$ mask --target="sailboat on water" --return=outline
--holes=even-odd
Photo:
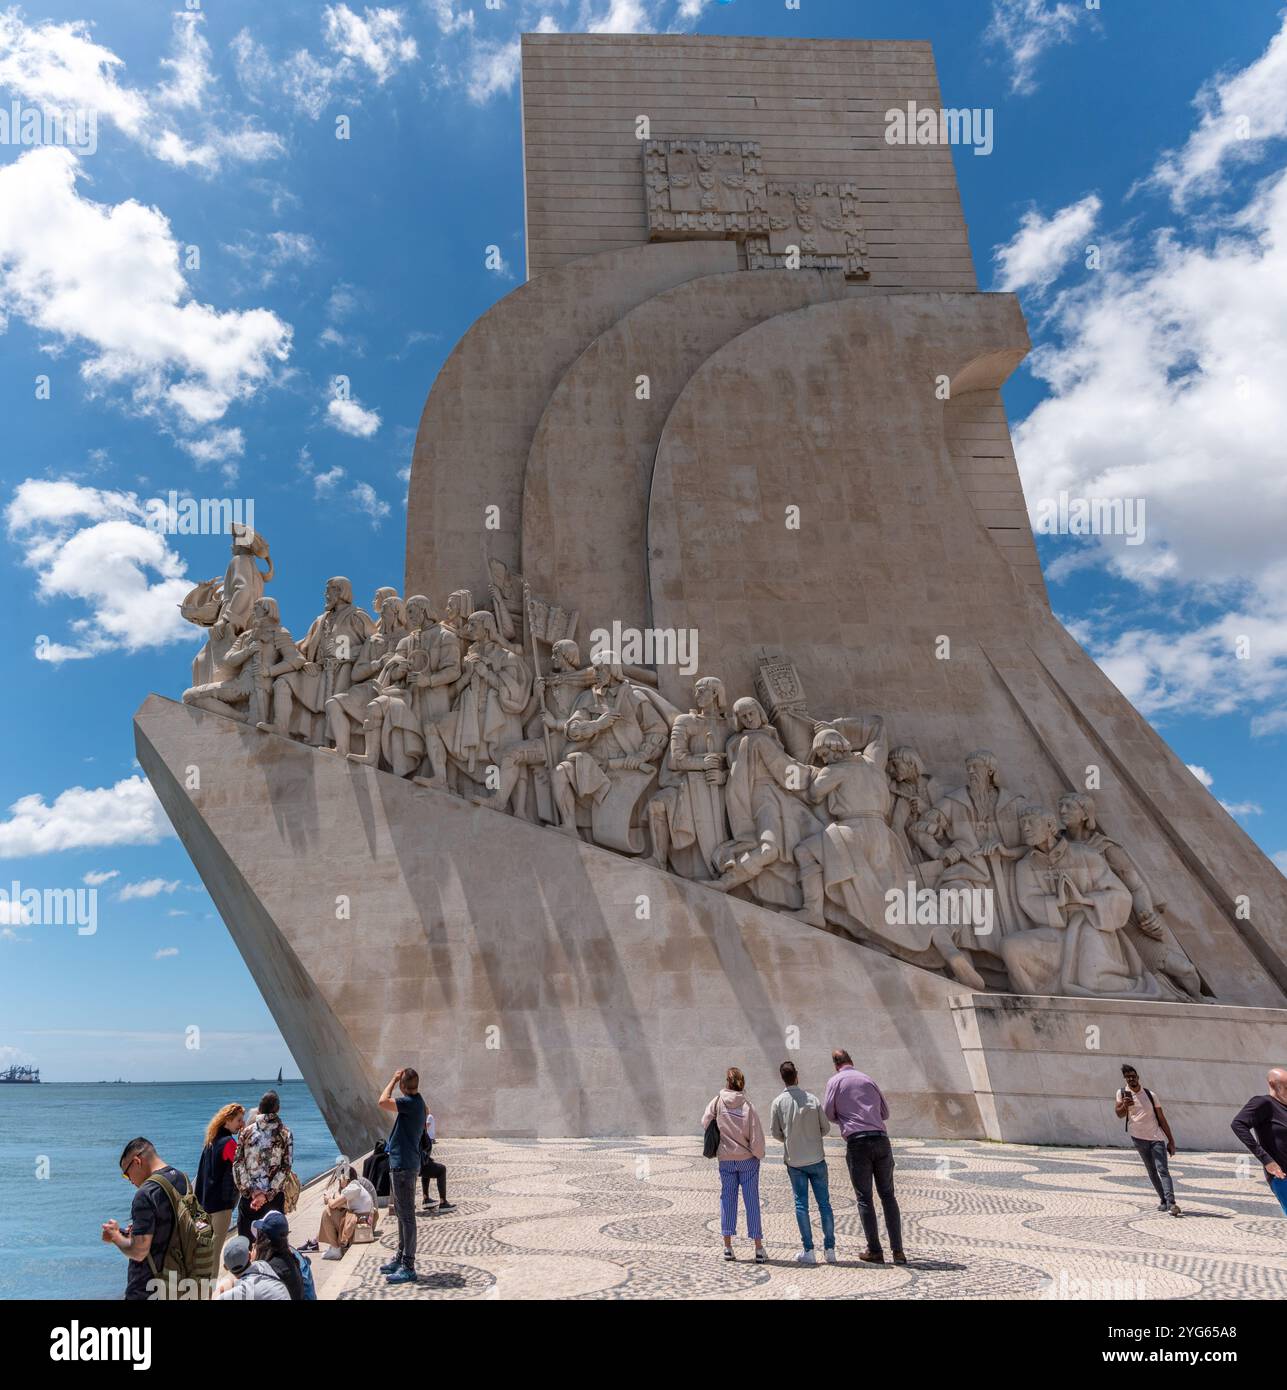
[[[277,1079],[277,1083],[281,1084],[283,1080],[283,1068],[279,1067],[279,1071]]]

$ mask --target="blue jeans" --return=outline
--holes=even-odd
[[[1169,1207],[1174,1204],[1174,1191],[1168,1165],[1167,1143],[1163,1140],[1149,1141],[1135,1138],[1133,1142],[1143,1161],[1151,1181],[1160,1199]]]
[[[1287,1178],[1280,1179],[1270,1178],[1269,1185],[1279,1201],[1285,1216],[1287,1216]]]
[[[825,1249],[835,1249],[834,1217],[830,1202],[827,1163],[823,1160],[815,1164],[799,1167],[786,1166],[795,1202],[795,1213],[804,1249],[809,1252],[814,1248],[808,1206],[809,1190],[811,1186],[821,1221]]]

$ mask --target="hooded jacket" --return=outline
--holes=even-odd
[[[261,1261],[253,1261],[242,1272],[233,1286],[216,1296],[217,1301],[290,1301],[290,1294],[286,1286],[269,1265]]]
[[[720,1142],[717,1156],[720,1161],[735,1161],[753,1158],[762,1159],[765,1153],[765,1137],[758,1114],[744,1092],[735,1091],[725,1088],[707,1106],[702,1119],[703,1130],[716,1116],[720,1135]]]

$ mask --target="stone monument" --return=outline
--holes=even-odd
[[[422,417],[411,474],[404,593],[386,582],[367,613],[346,577],[316,575],[326,605],[296,641],[265,594],[267,542],[241,535],[226,579],[199,585],[183,611],[212,632],[180,704],[153,695],[136,716],[138,753],[343,1148],[356,1153],[375,1137],[373,1098],[396,1065],[418,1066],[443,1132],[469,1135],[688,1133],[730,1063],[766,1093],[788,1054],[821,1083],[830,1047],[843,1044],[885,1085],[899,1134],[1075,1143],[1122,1141],[1107,1101],[1121,1057],[1146,1067],[1188,1143],[1227,1147],[1229,1105],[1287,1052],[1287,883],[1053,618],[1038,566],[999,389],[1029,345],[1016,299],[977,290],[948,149],[885,143],[885,109],[939,98],[928,44],[665,36],[529,35],[522,42],[528,281],[479,318],[442,367]]]

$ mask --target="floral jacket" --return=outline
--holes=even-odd
[[[292,1166],[293,1154],[293,1137],[277,1116],[258,1115],[253,1123],[240,1131],[233,1166],[234,1182],[244,1197],[261,1191],[271,1198],[281,1191]]]

